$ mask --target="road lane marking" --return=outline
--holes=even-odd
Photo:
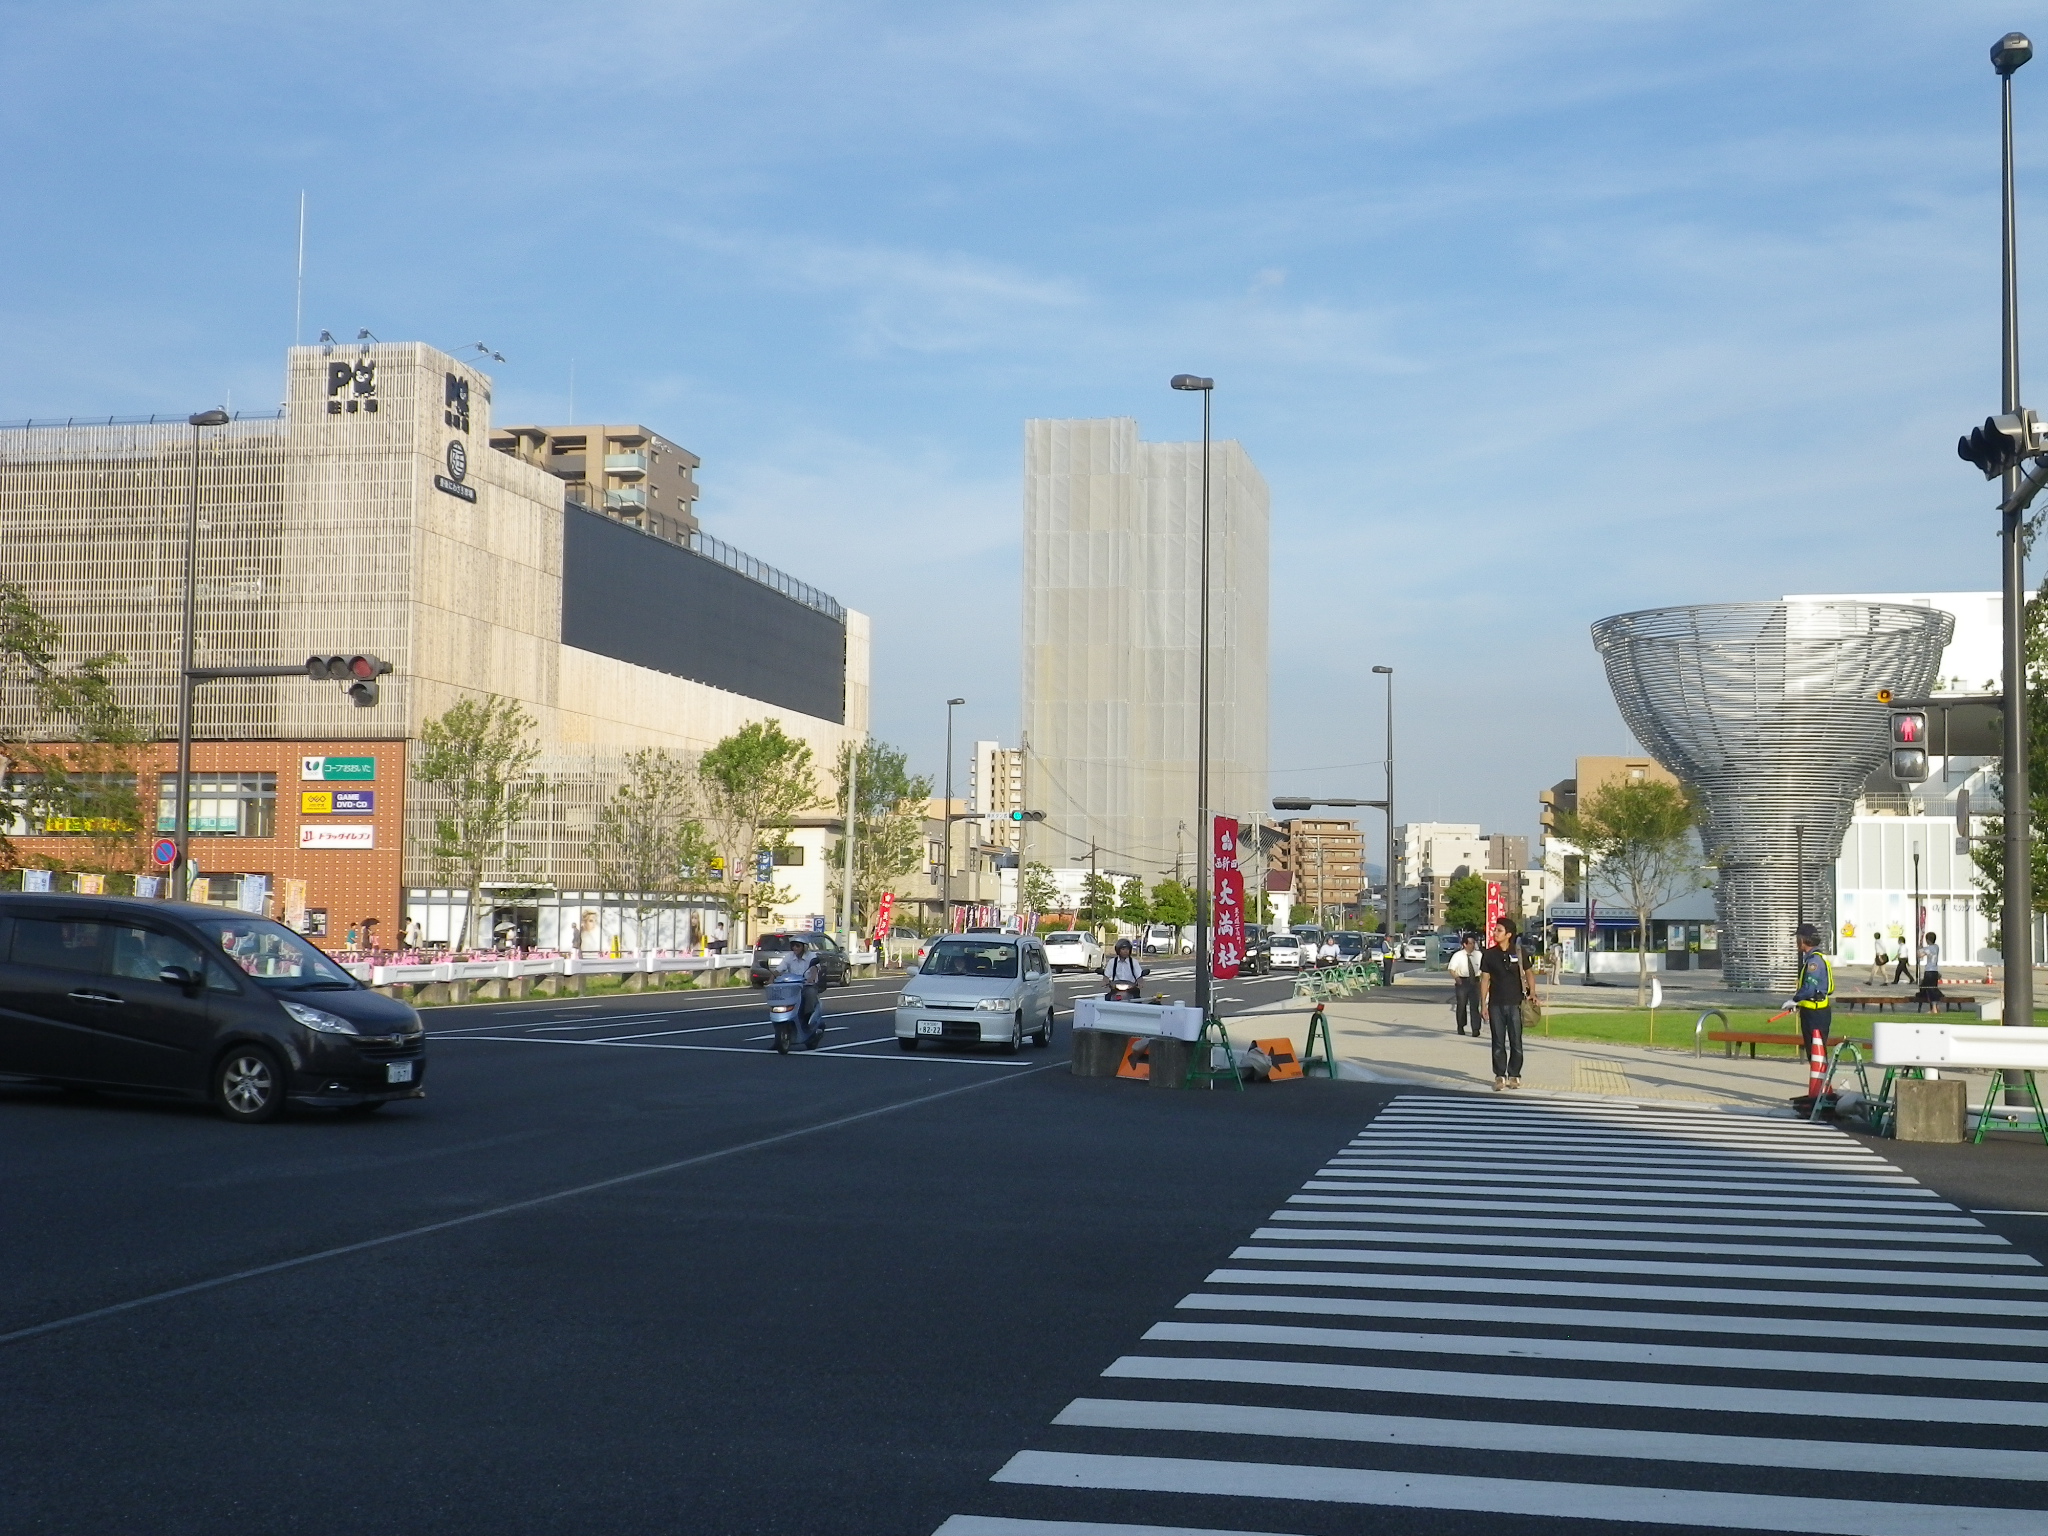
[[[770,1058],[781,1054],[771,1050],[764,1051],[753,1045],[731,1045],[687,1044],[631,1039],[617,1041],[580,1039],[573,1040],[527,1035],[494,1036],[464,1035],[452,1043],[497,1043],[542,1044],[575,1048],[612,1048],[734,1054]],[[1030,1064],[1022,1061],[921,1052],[901,1053],[897,1056],[848,1056],[831,1058],[838,1060],[900,1060],[906,1065],[949,1062],[994,1067],[1016,1067]],[[773,1033],[749,1037],[754,1042],[771,1041]],[[793,1053],[809,1056],[826,1054],[822,1050]]]
[[[1339,1440],[1384,1445],[1412,1445],[1556,1455],[1678,1461],[1712,1466],[1737,1465],[1859,1472],[2033,1481],[2048,1481],[2048,1453],[1956,1446],[1820,1441],[1531,1423],[1417,1418],[1336,1411],[1193,1402],[1083,1398],[1071,1402],[1052,1422],[1064,1425]]]
[[[1810,1351],[1747,1349],[1644,1342],[1550,1339],[1490,1334],[1393,1332],[1298,1325],[1171,1321],[1155,1324],[1143,1337],[1148,1341],[1274,1345],[1321,1349],[1355,1349],[1391,1353],[1493,1356],[1514,1360],[1561,1361],[1734,1370],[1791,1371],[1810,1376],[1816,1369]],[[1834,1354],[1827,1361],[1826,1370],[1851,1374],[1976,1381],[1986,1376],[1987,1361],[1971,1358],[1885,1353],[1881,1355]],[[2000,1361],[1996,1366],[1998,1380],[2048,1383],[2048,1362]]]
[[[1658,1488],[1620,1484],[1576,1483],[1296,1465],[1027,1451],[1015,1455],[992,1480],[1063,1487],[1294,1500],[1619,1522],[1625,1525],[1676,1525],[1838,1536],[2040,1536],[2040,1511]]]
[[[1282,1209],[1268,1219],[1306,1221],[1352,1221],[1375,1212],[1393,1213],[1417,1206],[1430,1211],[1471,1212],[1475,1221],[1480,1213],[1608,1213],[1633,1216],[1707,1217],[1738,1214],[1746,1220],[1897,1226],[1937,1225],[1982,1227],[1972,1216],[1923,1214],[1927,1207],[1872,1212],[1859,1204],[1843,1209],[1813,1209],[1809,1202],[1787,1201],[1788,1209],[1772,1209],[1769,1202],[1739,1201],[1741,1212],[1727,1212],[1714,1205],[1610,1204],[1541,1195],[1523,1196],[1517,1191],[1497,1191],[1515,1198],[1505,1200],[1379,1197],[1315,1197],[1316,1203],[1336,1205],[1344,1209],[1321,1211]],[[1933,1209],[1957,1210],[1944,1204]]]
[[[1810,1237],[1801,1226],[1767,1226],[1733,1222],[1704,1223],[1693,1221],[1619,1221],[1580,1217],[1569,1220],[1549,1220],[1519,1215],[1513,1226],[1521,1230],[1560,1230],[1593,1235],[1629,1232],[1651,1234],[1694,1234],[1723,1236]],[[1373,1220],[1376,1232],[1409,1227],[1441,1227],[1477,1232],[1496,1231],[1498,1224],[1477,1216],[1441,1214],[1423,1211],[1331,1212],[1279,1211],[1270,1219],[1295,1223],[1320,1223]],[[1877,1224],[1961,1221],[1979,1230],[1963,1232],[1904,1231],[1882,1230],[1858,1217],[1858,1223],[1866,1230],[1827,1234],[1834,1243],[1912,1240],[1918,1243],[2009,1246],[2008,1240],[1968,1218],[1936,1218],[1915,1216],[1871,1218]],[[1803,1221],[1803,1216],[1780,1216],[1783,1221]]]
[[[1,1333],[0,1346],[18,1342],[253,1279],[278,1274],[594,1194],[760,1150],[986,1088],[1003,1080],[999,1078],[945,1089],[625,1173],[378,1236],[263,1265],[252,1267]],[[1031,1072],[1052,1070],[1068,1065],[1063,1061],[1028,1067]]]
[[[1447,1247],[1487,1247],[1605,1252],[1694,1253],[1731,1256],[1817,1258],[1852,1256],[1860,1263],[1873,1261],[1959,1265],[1980,1264],[2041,1268],[2040,1261],[2018,1251],[1980,1252],[1797,1246],[1791,1243],[1757,1244],[1715,1242],[1702,1239],[1670,1241],[1570,1236],[1520,1236],[1481,1230],[1469,1232],[1333,1229],[1298,1230],[1262,1226],[1251,1235],[1258,1241],[1286,1240],[1307,1243],[1358,1240],[1374,1243],[1427,1243]],[[1304,1257],[1315,1250],[1303,1249]]]
[[[1932,1271],[1846,1269],[1840,1266],[1690,1263],[1598,1257],[1555,1258],[1520,1254],[1501,1255],[1389,1250],[1332,1250],[1311,1252],[1246,1245],[1232,1250],[1232,1259],[1332,1264],[1421,1265],[1461,1268],[1737,1278],[1768,1282],[1813,1281],[1875,1287],[1917,1286],[2001,1290],[2048,1290],[2048,1275],[1979,1274],[1959,1275]]]
[[[1409,1395],[1455,1396],[1470,1401],[1538,1402],[1685,1411],[2048,1428],[2048,1402],[1766,1387],[1761,1385],[1719,1386],[1661,1381],[1409,1369],[1306,1361],[1226,1358],[1123,1356],[1102,1373],[1107,1378],[1270,1385]]]
[[[1785,1336],[1801,1343],[1817,1337],[1871,1340],[1895,1346],[1903,1334],[1896,1323],[1748,1312],[1740,1314],[1678,1313],[1456,1302],[1448,1311],[1441,1301],[1414,1302],[1340,1297],[1196,1292],[1176,1303],[1177,1310],[1271,1313],[1421,1320],[1449,1326],[1474,1322],[1625,1332],[1639,1330],[1685,1333]],[[1916,1323],[1909,1334],[1915,1342],[1959,1344],[2004,1349],[2048,1349],[2048,1329],[2023,1329]]]

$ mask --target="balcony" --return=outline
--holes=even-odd
[[[644,485],[619,488],[607,489],[604,493],[604,505],[607,510],[627,510],[640,511],[646,508],[648,497]]]
[[[607,473],[644,475],[648,469],[648,455],[643,451],[621,453],[606,453],[604,460],[604,468]]]

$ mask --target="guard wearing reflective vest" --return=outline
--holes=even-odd
[[[1831,1023],[1831,1005],[1835,988],[1831,962],[1819,949],[1819,934],[1813,925],[1803,923],[1795,930],[1800,958],[1800,983],[1794,998],[1788,1001],[1787,1009],[1796,1009],[1800,1033],[1802,1056],[1811,1056],[1814,1035],[1818,1036],[1824,1050]]]

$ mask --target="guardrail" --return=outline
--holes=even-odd
[[[437,982],[506,980],[554,975],[575,976],[718,972],[749,966],[753,958],[752,950],[701,956],[688,956],[655,952],[619,957],[566,956],[521,960],[447,961],[428,963],[379,965],[346,962],[343,968],[370,986],[431,984]],[[874,951],[849,952],[848,960],[855,965],[871,965],[877,960]]]

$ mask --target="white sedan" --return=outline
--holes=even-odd
[[[1099,970],[1103,963],[1102,949],[1092,934],[1080,931],[1061,931],[1043,934],[1043,942],[1052,970],[1056,973],[1065,970],[1090,972]]]
[[[1274,934],[1269,940],[1270,965],[1274,968],[1300,969],[1302,964],[1302,950],[1299,939],[1291,934]]]

